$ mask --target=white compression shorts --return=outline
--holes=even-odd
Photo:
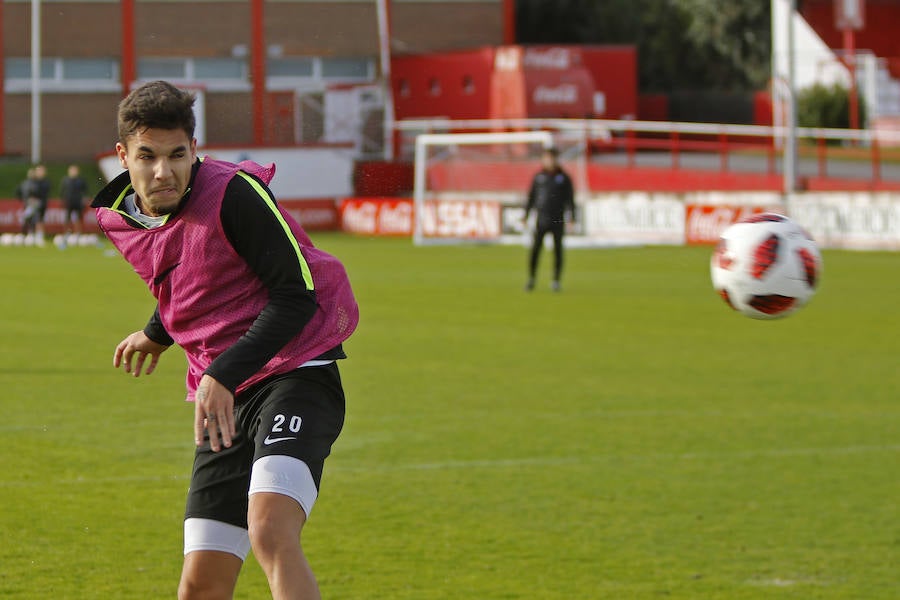
[[[318,492],[310,470],[303,461],[289,456],[273,455],[262,457],[253,464],[248,495],[262,492],[277,493],[287,496],[298,502],[308,518],[317,498]],[[241,527],[210,519],[196,518],[187,518],[184,523],[184,554],[205,550],[227,552],[245,560],[251,546],[247,530]]]

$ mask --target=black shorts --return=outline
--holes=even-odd
[[[345,411],[345,400],[337,364],[331,363],[323,366],[303,367],[284,374],[271,377],[241,393],[235,400],[235,418],[237,433],[230,448],[222,448],[217,454],[210,449],[208,437],[196,451],[184,518],[212,519],[247,529],[248,495],[253,464],[262,457],[276,455],[293,457],[305,463],[311,474],[317,491],[320,484],[324,463],[343,426]]]

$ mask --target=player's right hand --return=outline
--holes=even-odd
[[[137,331],[128,336],[117,345],[113,359],[114,369],[122,366],[125,372],[131,374],[135,377],[139,377],[148,356],[151,358],[145,372],[148,376],[154,371],[161,355],[168,347],[153,341],[142,331]]]

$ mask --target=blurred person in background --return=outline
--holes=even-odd
[[[81,177],[78,165],[73,164],[68,167],[66,176],[60,181],[60,195],[65,213],[64,222],[64,231],[66,235],[73,233],[79,235],[83,233],[83,211],[88,194],[86,181]]]
[[[44,219],[46,214],[51,186],[51,183],[47,176],[47,172],[46,168],[43,164],[39,164],[34,167],[34,176],[30,190],[30,198],[36,199],[38,205],[34,230],[35,238],[35,242],[39,245],[43,245],[45,238]]]
[[[571,223],[574,219],[574,189],[570,176],[560,167],[557,148],[550,147],[545,149],[542,155],[542,169],[533,178],[526,205],[524,218],[526,225],[532,211],[536,213],[536,221],[528,266],[528,279],[524,290],[529,291],[534,289],[540,255],[544,239],[548,232],[552,235],[554,248],[554,268],[551,289],[557,292],[561,290],[561,278],[563,263],[563,239],[567,221]]]
[[[29,168],[25,179],[19,183],[16,189],[16,196],[23,204],[22,234],[33,237],[35,231],[39,206],[39,201],[32,191],[34,184],[34,168]]]

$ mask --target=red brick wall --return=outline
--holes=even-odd
[[[393,40],[395,50],[404,52],[419,53],[434,51],[464,49],[503,44],[503,14],[501,2],[495,0],[481,3],[438,2],[406,3],[395,2],[392,6]]]
[[[120,56],[121,38],[119,27],[120,15],[118,3],[74,2],[44,2],[41,9],[43,29],[41,39],[43,56],[91,57],[96,56]],[[3,53],[9,57],[30,57],[31,31],[31,2],[3,2]]]
[[[117,139],[116,124],[116,108],[121,96],[117,94],[106,93],[102,94],[45,94],[42,98],[42,157],[49,161],[81,160],[90,159],[99,154],[113,151]],[[6,154],[28,157],[30,153],[31,127],[30,94],[7,94],[4,103],[4,141]]]
[[[198,1],[167,1],[137,0],[135,6],[136,56],[163,56],[228,57],[236,45],[250,46],[250,0]],[[266,45],[280,45],[284,55],[378,57],[378,33],[374,0],[266,2],[264,9]],[[502,5],[500,0],[477,2],[394,2],[392,8],[394,49],[420,52],[495,45],[502,42]],[[80,159],[110,150],[115,142],[115,111],[119,96],[114,93],[48,93],[43,94],[43,155],[46,160]],[[121,15],[119,2],[45,2],[42,6],[42,54],[46,57],[121,57]],[[207,140],[209,144],[251,144],[251,92],[206,92]],[[30,95],[26,93],[6,93],[3,139],[7,154],[30,154]],[[3,2],[2,49],[5,57],[30,57],[31,4],[27,2]]]

